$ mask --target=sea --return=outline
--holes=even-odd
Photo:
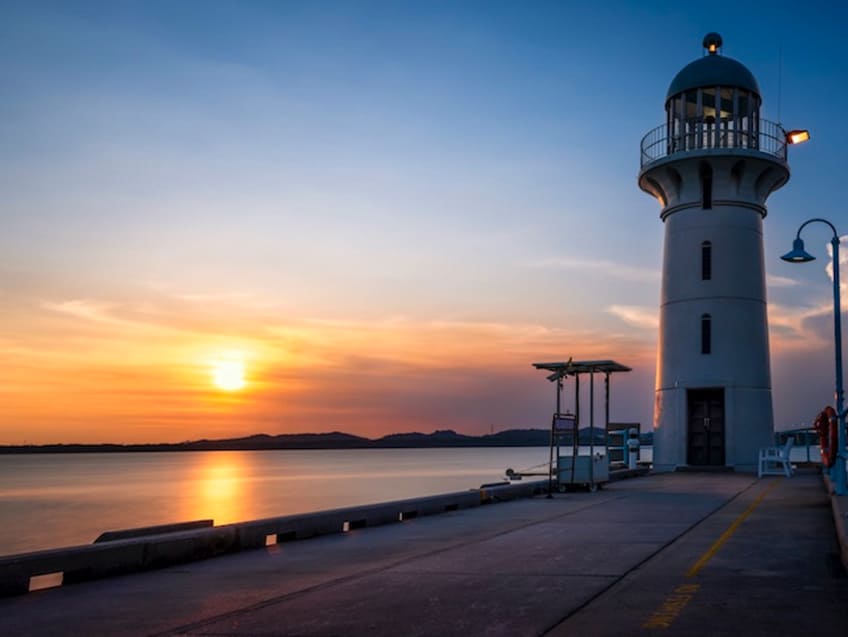
[[[549,447],[470,448],[224,451],[0,455],[0,556],[90,543],[105,531],[206,519],[222,524],[472,489],[504,480],[505,470],[546,472]],[[792,448],[792,461],[818,460],[818,449]],[[642,447],[639,460],[651,461],[652,448]]]
[[[548,463],[548,447],[487,448],[218,451],[0,455],[0,555],[92,543],[103,531],[205,519],[221,524],[464,490],[503,480],[507,467],[520,471]]]

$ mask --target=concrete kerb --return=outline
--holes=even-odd
[[[143,535],[84,545],[0,557],[0,597],[24,594],[34,590],[163,567],[204,559],[238,551],[262,548],[276,543],[398,522],[418,517],[463,509],[545,493],[546,481],[507,484],[466,491],[296,515],[278,517],[217,526]],[[150,528],[160,530],[168,526]]]
[[[827,472],[823,471],[823,479],[825,487],[830,497],[833,518],[836,532],[840,547],[840,554],[843,565],[848,571],[848,533],[846,533],[846,517],[848,517],[848,496],[836,496],[834,487]]]
[[[202,528],[212,527],[214,523],[211,519],[200,520],[137,528],[114,531],[108,531],[103,533],[94,540],[94,543],[109,542],[125,539],[197,529]]]

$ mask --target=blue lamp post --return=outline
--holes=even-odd
[[[815,218],[806,221],[800,226],[793,242],[793,249],[781,257],[784,261],[795,263],[802,263],[811,261],[816,258],[804,250],[804,243],[800,236],[804,227],[813,222],[820,222],[828,225],[834,234],[831,240],[833,261],[834,332],[835,362],[835,395],[838,424],[838,448],[836,460],[831,470],[831,478],[834,482],[837,495],[848,495],[848,486],[846,482],[846,434],[843,383],[842,360],[841,325],[840,274],[839,250],[840,242],[838,233],[832,223],[824,219]]]

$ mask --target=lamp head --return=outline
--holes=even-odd
[[[723,42],[721,37],[718,33],[712,32],[704,36],[703,47],[707,50],[709,55],[716,55]]]
[[[810,134],[808,130],[804,129],[796,129],[786,133],[786,140],[788,144],[799,144],[810,140]]]
[[[805,251],[803,241],[800,237],[793,240],[793,249],[781,257],[782,260],[792,263],[803,263],[815,260],[814,256]]]

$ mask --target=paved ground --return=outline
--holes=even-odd
[[[841,568],[829,503],[818,475],[762,479],[732,474],[668,474],[613,483],[602,491],[516,501],[277,546],[160,571],[61,588],[0,601],[0,635],[214,635],[218,636],[321,635],[681,635],[843,635],[848,624],[848,581]]]

